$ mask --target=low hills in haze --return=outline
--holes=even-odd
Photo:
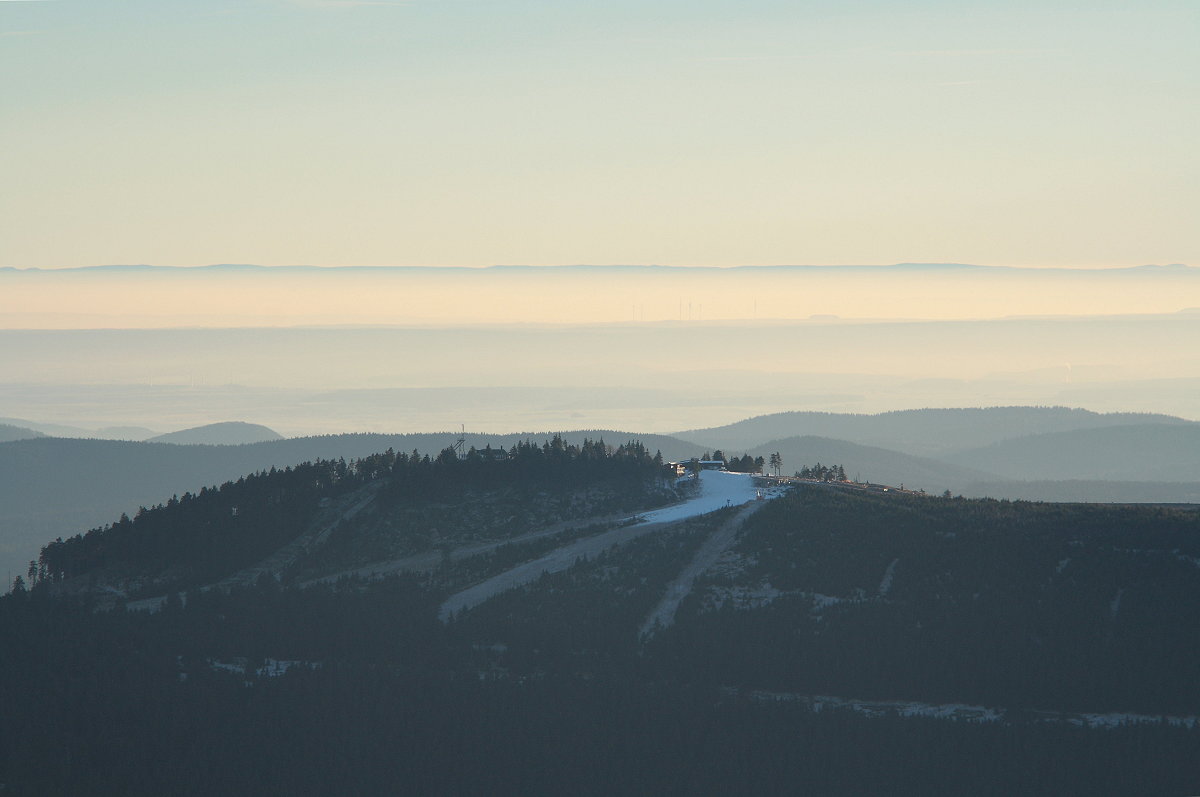
[[[41,437],[158,442],[180,444],[236,445],[284,439],[277,432],[263,425],[243,422],[224,422],[208,424],[163,434],[159,434],[148,428],[140,426],[109,426],[91,429],[68,425],[43,423],[14,418],[0,418],[0,442]]]
[[[1157,422],[1045,433],[1005,440],[981,447],[958,451],[945,457],[946,461],[991,472],[1006,478],[1028,480],[1061,478],[1065,473],[1076,479],[1200,482],[1200,425]]]
[[[149,438],[148,442],[180,444],[229,445],[239,445],[284,439],[281,435],[266,426],[242,422],[221,422],[182,430]]]
[[[16,440],[30,439],[45,436],[43,433],[24,427],[8,424],[0,423],[0,442],[6,442]]]
[[[805,435],[770,441],[754,449],[781,454],[785,467],[784,471],[789,474],[805,466],[841,464],[851,480],[923,489],[939,492],[948,488],[959,493],[970,481],[996,479],[993,474],[893,450],[824,437]]]
[[[678,432],[674,436],[721,447],[758,446],[773,440],[808,435],[833,438],[920,455],[933,456],[984,446],[1013,438],[1045,433],[1144,424],[1188,425],[1192,422],[1174,416],[1144,413],[1102,413],[1064,407],[992,407],[988,408],[927,409],[888,412],[870,415],[820,412],[783,412],[755,417],[724,426]]]

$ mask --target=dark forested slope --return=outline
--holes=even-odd
[[[46,438],[0,443],[0,572],[19,573],[47,540],[77,533],[161,502],[261,471],[321,460],[358,460],[386,450],[436,452],[455,441],[456,433],[394,435],[355,434],[294,438],[244,445],[190,445],[86,439]],[[661,436],[608,431],[578,431],[561,434],[565,442],[578,446],[586,439],[622,442],[637,436],[650,451],[660,451],[669,459],[700,454],[701,447]],[[533,435],[469,435],[467,445],[482,449],[487,446],[508,448],[527,438],[541,442],[552,437],[549,433]]]
[[[738,545],[719,571],[709,571],[673,627],[655,640],[662,655],[699,678],[753,689],[1074,711],[1200,714],[1200,632],[1191,618],[1200,607],[1200,511],[874,495],[808,486],[772,503],[750,519]]]
[[[6,721],[0,737],[0,780],[10,794],[591,794],[808,793],[828,795],[1192,794],[1200,780],[1200,644],[1193,617],[1200,606],[1200,514],[1173,510],[1052,505],[862,493],[805,485],[753,513],[728,553],[701,577],[669,625],[646,639],[637,632],[645,616],[707,537],[741,510],[729,509],[639,538],[439,622],[438,605],[470,569],[448,560],[434,573],[297,588],[266,579],[249,588],[192,592],[155,613],[96,610],[75,596],[54,596],[54,578],[0,599],[0,698]],[[344,479],[382,479],[391,501],[449,502],[464,513],[512,473],[551,488],[652,468],[654,460],[638,452],[624,463],[565,455],[539,447],[508,473],[482,455],[445,479],[433,461],[376,458],[347,469]],[[1097,730],[1097,712],[1141,712],[1149,720]],[[246,491],[319,475],[295,469],[241,485]],[[204,539],[159,509],[161,534]],[[906,700],[957,720],[914,718]],[[991,720],[963,713],[962,702],[991,707]]]
[[[335,567],[432,550],[436,547],[507,536],[575,517],[640,510],[673,497],[661,459],[635,440],[615,448],[591,439],[576,447],[557,436],[542,444],[522,442],[509,449],[445,449],[437,456],[388,451],[349,462],[324,460],[263,472],[171,499],[105,526],[45,545],[41,552],[37,576],[57,592],[100,591],[135,596],[206,585],[248,567],[306,534],[303,549],[271,572],[278,577],[303,555],[306,568],[317,573]],[[369,505],[373,517],[366,523],[354,515]]]

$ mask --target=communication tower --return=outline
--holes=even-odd
[[[460,435],[452,447],[459,459],[463,459],[466,457],[465,446],[466,439],[465,436],[465,424],[461,426]]]

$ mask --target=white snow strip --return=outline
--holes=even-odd
[[[445,621],[454,613],[479,604],[501,593],[534,581],[544,573],[560,572],[570,567],[580,558],[589,559],[613,546],[622,544],[655,530],[665,524],[678,522],[729,506],[738,506],[757,499],[758,492],[750,475],[705,470],[700,475],[700,495],[676,505],[636,516],[637,523],[572,542],[533,561],[520,565],[448,598],[439,609],[439,618]],[[764,491],[764,497],[774,498],[783,493],[778,490]]]
[[[678,607],[692,590],[697,577],[717,562],[721,555],[732,546],[743,523],[748,516],[759,508],[762,504],[752,503],[712,533],[701,545],[691,560],[668,586],[662,599],[644,620],[639,632],[642,639],[650,636],[659,628],[664,628],[672,624]]]
[[[755,691],[748,694],[752,700],[795,702],[806,704],[816,713],[826,708],[846,709],[871,717],[880,717],[891,713],[901,717],[925,717],[960,720],[971,722],[993,722],[1005,719],[1007,709],[965,704],[930,704],[917,701],[878,701],[782,692]],[[1106,730],[1130,725],[1162,723],[1172,727],[1200,728],[1200,719],[1194,715],[1152,715],[1129,713],[1069,713],[1041,710],[1031,712],[1039,722],[1053,723],[1062,722],[1082,727]]]
[[[816,593],[811,593],[811,598],[813,602],[813,611],[819,611],[843,602],[847,599]]]
[[[614,546],[622,544],[659,529],[661,524],[642,524],[613,529],[590,537],[572,542],[532,561],[524,563],[453,595],[442,604],[439,610],[439,618],[444,622],[450,618],[451,614],[481,603],[499,594],[537,580],[544,573],[556,573],[567,569],[580,559],[589,559]]]
[[[752,475],[719,471],[703,471],[699,474],[700,486],[699,495],[679,504],[639,515],[640,521],[646,523],[675,522],[711,512],[729,506],[738,506],[757,499],[758,493]],[[777,489],[765,489],[764,498],[773,498],[783,494]]]
[[[293,667],[305,667],[320,668],[320,662],[309,662],[297,660],[279,660],[268,658],[263,660],[263,665],[254,671],[260,677],[277,677],[284,674]],[[247,661],[243,658],[236,658],[232,661],[208,660],[209,667],[214,670],[220,670],[241,675],[245,675],[247,668]]]

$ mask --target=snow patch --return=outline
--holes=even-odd
[[[921,717],[962,721],[979,723],[1005,721],[1007,709],[958,703],[932,704],[915,701],[864,700],[831,696],[822,696],[760,690],[749,693],[750,699],[765,702],[796,702],[808,705],[815,713],[827,709],[845,709],[870,717],[881,717],[891,715],[902,717]],[[1031,712],[1038,722],[1049,723],[1059,722],[1092,729],[1109,730],[1131,725],[1148,724],[1164,724],[1171,727],[1194,729],[1200,726],[1200,718],[1194,715],[1150,715],[1130,713],[1069,713],[1038,710]]]
[[[319,668],[321,664],[295,660],[279,660],[268,658],[263,660],[263,665],[255,670],[255,674],[260,677],[278,677],[283,675],[290,669],[294,667],[306,667]],[[232,661],[209,660],[208,664],[211,669],[229,672],[240,675],[245,675],[248,668],[248,661],[241,657],[235,657]]]
[[[1119,611],[1121,601],[1126,588],[1120,588],[1110,603],[1110,609],[1111,615],[1114,619]]]
[[[830,607],[847,601],[847,599],[816,593],[807,593],[813,603],[812,611],[818,612]]]
[[[720,609],[727,603],[731,604],[733,608],[740,610],[747,610],[759,608],[769,605],[777,598],[786,594],[769,583],[764,582],[756,587],[710,587],[707,597],[706,606],[712,609]]]
[[[307,662],[296,660],[284,660],[266,659],[263,666],[257,670],[257,675],[261,677],[276,677],[281,676],[294,667],[319,667],[319,665],[313,665]]]
[[[844,709],[873,718],[891,715],[908,718],[919,717],[956,720],[979,723],[1000,721],[1004,715],[1004,710],[968,704],[930,704],[917,701],[870,701],[827,696],[811,696],[759,691],[751,694],[751,698],[762,701],[791,701],[804,703],[817,713],[825,709]]]
[[[898,558],[892,561],[886,569],[878,588],[878,595],[881,597],[886,597],[892,586],[896,566],[899,560]]]

